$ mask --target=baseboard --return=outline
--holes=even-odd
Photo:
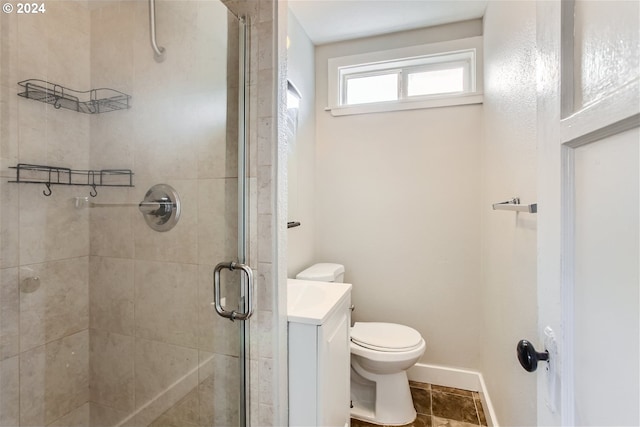
[[[488,394],[484,380],[480,372],[435,365],[422,364],[418,363],[408,370],[408,376],[409,380],[437,385],[478,392],[481,398],[484,412],[487,419],[488,426],[499,427],[495,412]]]

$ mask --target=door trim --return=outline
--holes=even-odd
[[[548,375],[538,376],[538,425],[574,425],[575,415],[574,376],[574,310],[574,268],[575,206],[574,157],[577,148],[640,126],[640,79],[635,79],[607,93],[597,100],[575,111],[574,100],[574,0],[550,0],[537,3],[536,26],[538,80],[537,101],[538,177],[538,200],[539,204],[538,229],[538,308],[540,339],[544,338],[542,331],[547,325],[555,329],[559,340],[556,388],[549,394]]]
[[[640,79],[635,79],[599,100],[561,120],[561,144],[569,144],[573,148],[611,136],[639,126],[640,122]]]
[[[575,383],[574,348],[575,330],[574,326],[575,264],[575,149],[640,126],[640,77],[631,81],[576,111],[574,103],[575,84],[574,79],[574,48],[575,44],[574,29],[574,14],[575,0],[564,0],[560,7],[560,46],[561,86],[559,91],[561,118],[560,122],[561,168],[561,243],[561,302],[562,342],[560,394],[561,409],[560,414],[562,425],[575,425]]]

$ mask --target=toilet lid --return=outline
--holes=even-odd
[[[351,340],[358,345],[375,350],[384,351],[407,351],[418,347],[422,343],[422,338],[419,332],[414,329],[404,325],[390,323],[370,322],[356,322],[351,329]]]

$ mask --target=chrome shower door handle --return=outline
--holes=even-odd
[[[221,262],[214,269],[213,279],[214,295],[214,306],[217,313],[221,316],[230,319],[231,321],[248,319],[253,314],[253,273],[251,268],[247,265],[236,262]],[[245,311],[242,312],[226,310],[221,303],[221,293],[220,289],[221,285],[221,281],[220,274],[223,269],[227,269],[231,271],[238,269],[242,271],[246,276],[246,280],[240,282],[245,284],[245,297]]]

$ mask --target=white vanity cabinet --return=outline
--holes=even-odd
[[[289,426],[320,426],[343,427],[349,425],[350,415],[350,298],[351,284],[322,283],[297,280],[289,280],[288,326],[289,366]]]

